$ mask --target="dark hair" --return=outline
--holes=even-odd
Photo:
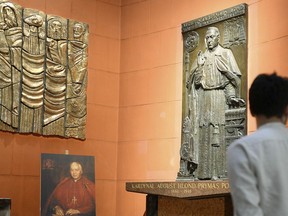
[[[283,114],[285,109],[288,105],[288,79],[283,77],[278,76],[275,72],[272,74],[261,74],[256,77],[251,86],[249,92],[250,111],[253,116],[258,115],[263,115],[269,118],[270,117],[275,116],[280,118]]]

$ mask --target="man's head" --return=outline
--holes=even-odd
[[[286,117],[288,109],[288,79],[278,76],[274,73],[270,75],[266,74],[261,74],[256,77],[251,86],[249,92],[250,111],[253,116],[257,116],[262,115],[268,118],[275,117],[279,118]]]
[[[217,27],[209,27],[206,33],[205,38],[206,45],[209,50],[213,50],[214,48],[218,46],[220,37],[220,33]]]
[[[71,176],[75,181],[80,179],[82,175],[83,172],[81,164],[78,162],[72,162],[70,165],[70,172]]]

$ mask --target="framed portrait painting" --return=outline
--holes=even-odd
[[[96,216],[95,187],[95,164],[93,156],[68,155],[66,154],[41,154],[41,216],[47,216],[70,215],[92,216]]]

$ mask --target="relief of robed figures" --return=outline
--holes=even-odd
[[[85,130],[87,111],[87,105],[86,105],[88,38],[88,25],[83,23],[52,15],[48,15],[40,11],[24,8],[11,2],[2,0],[0,4],[0,94],[0,130],[23,133],[34,133],[44,135],[54,135],[64,137],[71,137],[79,139],[85,139]]]

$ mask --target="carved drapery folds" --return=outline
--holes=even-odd
[[[85,130],[87,111],[86,103],[87,71],[88,37],[88,25],[83,23],[56,16],[48,15],[40,11],[35,10],[22,7],[9,1],[0,0],[0,130],[13,132],[26,133],[34,133],[44,135],[53,135],[70,138],[85,139]]]

